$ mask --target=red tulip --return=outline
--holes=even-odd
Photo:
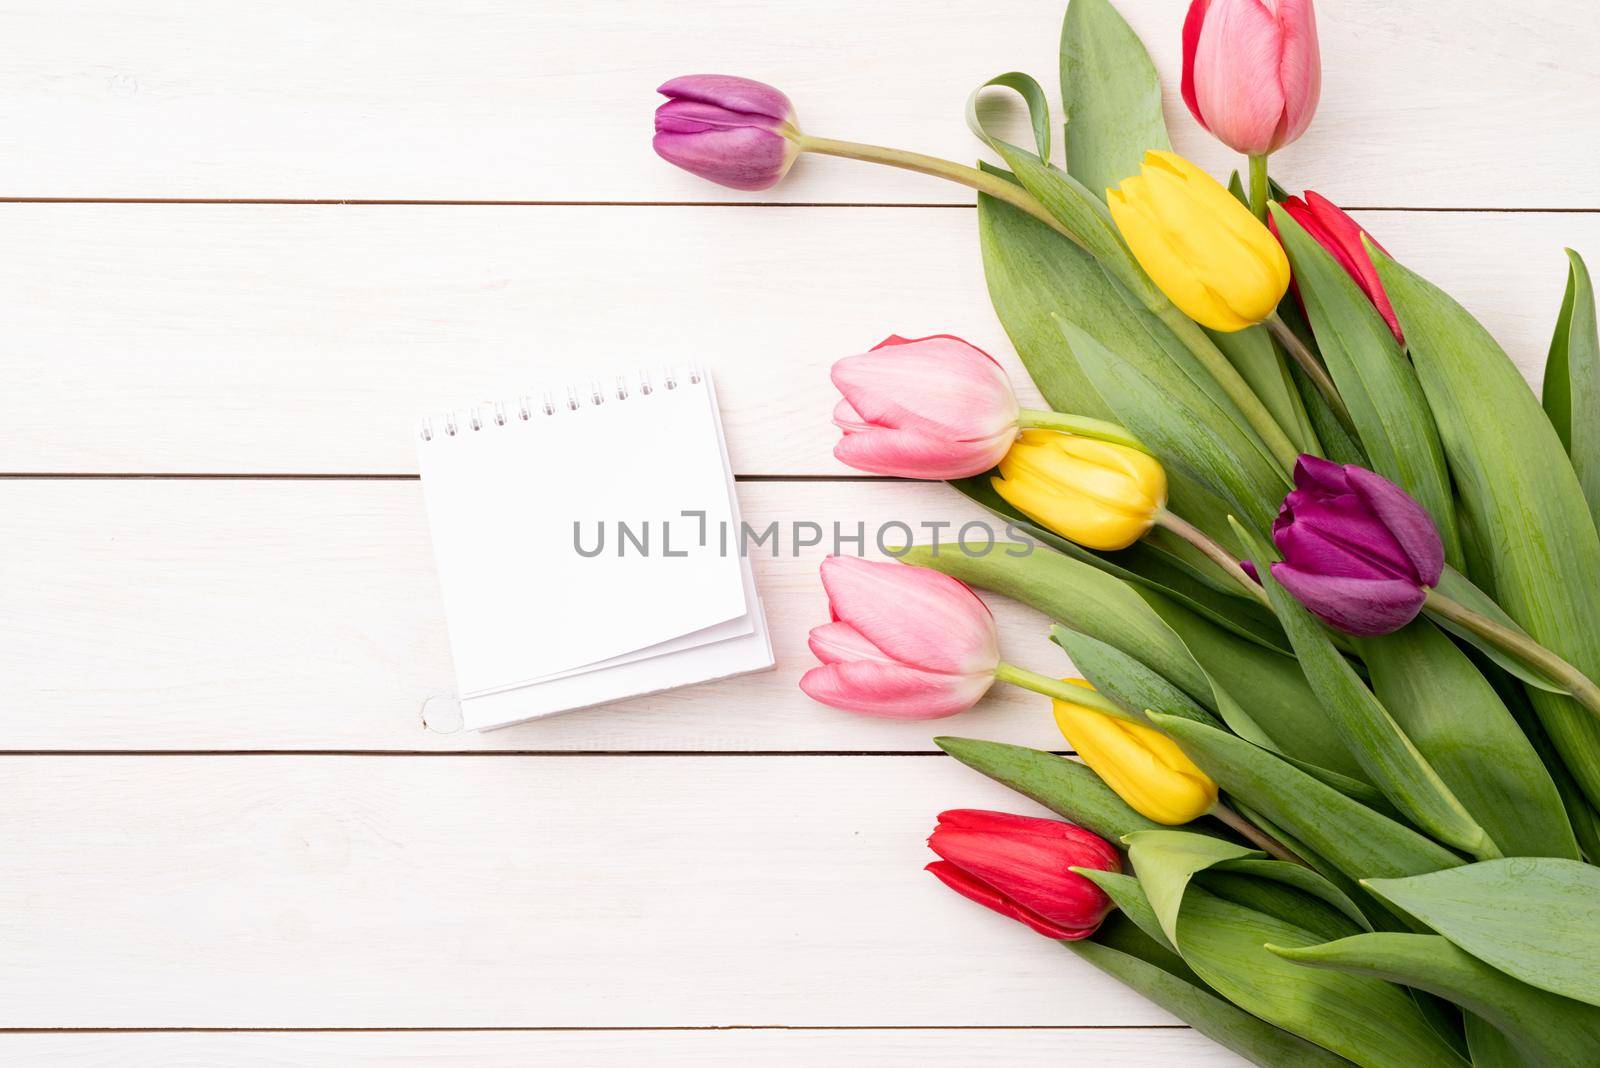
[[[971,809],[943,811],[927,844],[943,859],[925,868],[957,893],[1016,920],[1051,938],[1074,940],[1092,935],[1112,907],[1109,897],[1088,879],[1071,871],[1072,866],[1118,872],[1121,867],[1119,853],[1103,839],[1069,822]]]
[[[867,353],[844,358],[833,365],[830,377],[843,396],[835,410],[834,422],[845,433],[834,449],[835,456],[849,466],[873,473],[934,480],[968,477],[994,468],[1017,438],[1020,407],[1005,371],[985,352],[954,336],[938,335],[913,340],[892,336]]]
[[[1355,281],[1381,314],[1399,343],[1404,346],[1404,337],[1395,312],[1362,240],[1363,236],[1381,251],[1387,251],[1344,211],[1317,193],[1307,190],[1303,200],[1292,196],[1280,203],[1283,209],[1298,223],[1327,251]]]
[[[903,564],[830,556],[821,565],[821,578],[828,595],[833,622],[812,629],[808,644],[823,666],[809,670],[799,682],[802,690],[815,700],[837,708],[889,718],[926,719],[952,715],[973,706],[994,682],[999,660],[997,627],[986,605],[965,584],[939,572]]]
[[[1183,28],[1182,97],[1196,120],[1223,143],[1243,154],[1262,157],[1296,140],[1310,124],[1320,96],[1320,58],[1312,0],[1192,0]]]

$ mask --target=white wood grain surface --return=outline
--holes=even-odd
[[[0,891],[0,1027],[321,1027],[996,1026],[1173,1024],[1170,1016],[1047,939],[954,895],[920,869],[933,858],[924,843],[938,811],[952,806],[1044,811],[945,757],[102,757],[0,758],[0,847],[11,869]]]
[[[744,483],[739,491],[746,520],[758,529],[778,521],[782,556],[753,555],[778,661],[777,670],[486,733],[458,731],[451,664],[418,481],[410,480],[12,480],[0,480],[0,588],[8,592],[0,623],[1,749],[719,750],[930,750],[934,733],[972,734],[1053,749],[1065,747],[1043,698],[1002,686],[970,713],[933,723],[866,719],[816,705],[796,689],[799,674],[816,663],[806,646],[807,630],[828,620],[817,571],[839,521],[846,537],[865,524],[869,555],[879,525],[896,520],[913,526],[925,544],[937,532],[948,543],[962,524],[989,516],[947,487],[909,483]],[[992,596],[1008,657],[1042,671],[1067,672],[1069,661],[1047,638],[1044,616]],[[823,544],[796,550],[795,523],[821,523]]]
[[[47,1065],[698,1065],[1237,1064],[1237,1059],[1048,941],[953,896],[920,871],[934,814],[951,806],[1039,809],[930,750],[933,733],[969,734],[1052,748],[1062,744],[1037,698],[1000,691],[965,716],[926,725],[865,720],[818,707],[797,692],[808,628],[826,617],[813,548],[756,563],[780,665],[774,672],[479,736],[453,730],[451,673],[409,437],[417,412],[607,368],[695,360],[715,368],[736,470],[746,514],[754,522],[960,522],[980,514],[943,487],[855,480],[831,458],[829,364],[890,334],[959,333],[995,352],[1034,399],[983,291],[970,195],[912,174],[806,159],[778,189],[746,195],[702,183],[655,159],[648,146],[655,85],[674,74],[718,69],[767,79],[790,91],[808,130],[970,159],[979,154],[960,117],[968,89],[1004,69],[1033,71],[1054,95],[1061,0],[1030,0],[983,12],[957,0],[597,2],[252,0],[217,7],[170,0],[27,0],[0,7],[0,201],[0,277],[6,300],[0,371],[0,475],[0,529],[0,1060]],[[1324,99],[1312,131],[1274,161],[1275,176],[1352,206],[1392,252],[1464,300],[1536,380],[1560,297],[1566,244],[1600,257],[1597,18],[1583,0],[1553,0],[1511,13],[1494,1],[1323,0]],[[1182,0],[1117,0],[1157,59],[1177,148],[1221,173],[1238,162],[1196,128],[1176,97]],[[992,598],[1009,656],[1043,671],[1069,669],[1030,609]],[[461,204],[57,203],[76,200],[450,201]]]
[[[787,90],[811,132],[970,159],[979,149],[961,121],[967,92],[1000,71],[1029,70],[1055,92],[1062,0],[1026,0],[989,11],[959,0],[817,0],[778,8],[745,0],[599,0],[579,5],[492,0],[245,0],[217,9],[180,0],[56,0],[6,7],[0,35],[16,44],[0,62],[0,193],[18,196],[657,201],[971,202],[963,191],[917,176],[829,160],[805,160],[781,187],[751,196],[709,185],[657,161],[649,147],[655,86],[678,74],[716,71],[761,78]],[[1319,18],[1326,81],[1317,122],[1276,164],[1286,182],[1360,206],[1598,207],[1593,177],[1600,164],[1594,131],[1600,27],[1587,0],[1548,0],[1511,9],[1495,0],[1399,5],[1383,0],[1325,0]],[[1118,6],[1146,42],[1162,74],[1176,147],[1216,170],[1239,164],[1195,126],[1176,95],[1184,0],[1122,0]]]
[[[703,1031],[370,1033],[120,1034],[60,1034],[0,1035],[0,1055],[10,1063],[48,1063],[66,1068],[349,1068],[408,1065],[460,1068],[587,1068],[600,1062],[677,1068],[771,1066],[778,1068],[879,1068],[886,1064],[966,1068],[976,1064],[999,1064],[1014,1068],[1053,1068],[1113,1064],[1138,1068],[1169,1068],[1174,1064],[1203,1068],[1230,1068],[1247,1063],[1190,1030],[1174,1029],[727,1030]]]
[[[418,412],[512,394],[540,381],[678,361],[700,361],[715,371],[735,469],[742,474],[851,474],[832,458],[830,364],[891,334],[956,333],[1002,357],[1028,402],[1036,398],[987,302],[972,210],[855,208],[94,205],[9,205],[0,210],[0,291],[13,293],[0,354],[0,470],[35,472],[415,473],[414,432]],[[1542,365],[1565,283],[1565,244],[1600,255],[1600,214],[1373,212],[1360,217],[1394,254],[1473,308],[1531,378]]]

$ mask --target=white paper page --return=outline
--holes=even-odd
[[[605,670],[629,663],[661,656],[750,634],[755,631],[759,613],[752,569],[748,559],[740,558],[740,566],[747,610],[743,616],[630,652],[528,681],[528,685],[579,674]],[[720,456],[731,510],[727,527],[707,526],[707,536],[716,538],[719,552],[739,552],[742,519],[713,379],[709,373],[703,373],[703,380],[709,392],[709,402],[712,408]],[[496,687],[492,692],[516,687]]]
[[[564,711],[572,711],[626,698],[773,668],[774,661],[761,603],[756,601],[751,604],[752,633],[707,645],[617,667],[463,699],[461,703],[464,728],[475,730],[493,729]]]
[[[472,429],[473,412],[456,415],[454,435],[440,418],[418,452],[461,695],[467,697],[574,670],[747,616],[747,605],[737,555],[719,553],[719,529],[734,516],[708,381],[692,382],[689,369],[676,369],[672,390],[658,373],[648,394],[630,377],[625,400],[609,386],[596,406],[587,387],[573,393],[579,407],[571,409],[565,388],[553,393],[555,412],[547,414],[536,392],[525,421],[520,403],[505,404],[503,425],[492,407],[477,410],[479,429]],[[649,548],[620,537],[622,523]]]

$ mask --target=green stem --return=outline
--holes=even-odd
[[[1309,867],[1308,863],[1276,839],[1251,823],[1239,814],[1219,801],[1212,809],[1209,814],[1276,859]]]
[[[1058,220],[1038,201],[1019,185],[976,168],[940,158],[901,150],[796,133],[792,138],[801,150],[843,158],[881,164],[949,180],[1005,202],[1037,219],[1081,246],[1081,240]]]
[[[1266,591],[1244,571],[1238,560],[1221,545],[1195,526],[1166,509],[1162,509],[1156,516],[1156,524],[1170,531],[1194,546],[1215,563],[1248,593],[1270,611],[1272,607]]]
[[[1325,400],[1335,416],[1354,440],[1359,441],[1360,436],[1353,423],[1352,418],[1335,384],[1321,361],[1274,311],[1264,322],[1271,334],[1288,352]]]
[[[1126,446],[1147,453],[1151,451],[1132,434],[1119,424],[1089,417],[1036,409],[1021,409],[1017,424],[1024,429],[1034,428],[1052,430],[1098,439]]]
[[[1128,712],[1092,688],[1076,685],[1003,662],[997,666],[995,673],[997,680],[1013,684],[1052,698],[1087,707],[1119,719],[1135,719]]]
[[[1600,716],[1600,687],[1574,666],[1532,638],[1479,613],[1433,589],[1427,589],[1424,607],[1430,614],[1456,623],[1513,655],[1560,685],[1576,700],[1593,714]]]
[[[1268,159],[1267,155],[1251,155],[1249,159],[1249,194],[1251,210],[1258,220],[1265,222],[1267,218],[1267,206],[1269,198]]]

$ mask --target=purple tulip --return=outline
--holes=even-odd
[[[658,91],[670,99],[656,110],[653,146],[658,155],[685,170],[725,186],[745,190],[767,189],[782,179],[798,154],[796,119],[792,102],[776,88],[754,80],[724,75],[693,75],[676,78],[662,85]]]
[[[1286,496],[1272,529],[1273,539],[1284,560],[1271,565],[1272,576],[1313,613],[1338,630],[1358,636],[1374,636],[1394,632],[1414,619],[1423,606],[1427,588],[1438,583],[1444,562],[1442,542],[1431,518],[1420,504],[1394,483],[1361,466],[1337,464],[1311,455],[1301,455],[1294,471],[1295,489]]]

